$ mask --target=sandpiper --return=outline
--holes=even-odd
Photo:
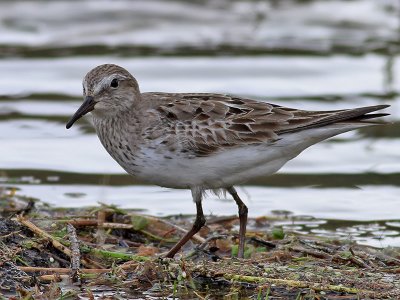
[[[128,173],[148,182],[164,187],[186,189],[190,189],[196,206],[197,212],[193,226],[181,240],[168,252],[167,257],[173,257],[187,241],[203,227],[206,221],[202,209],[202,199],[205,191],[226,191],[231,195],[238,206],[240,224],[238,257],[243,258],[248,209],[235,190],[234,185],[244,182],[252,178],[275,173],[287,162],[312,145],[333,136],[362,127],[376,124],[372,119],[388,115],[384,113],[371,113],[388,107],[390,105],[380,105],[330,111],[310,111],[295,109],[249,99],[220,94],[206,93],[165,93],[159,92],[141,93],[136,79],[124,68],[111,64],[104,64],[93,69],[84,77],[83,84],[84,101],[66,125],[68,129],[82,116],[91,112],[95,129],[100,140],[106,150]]]

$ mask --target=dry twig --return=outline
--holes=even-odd
[[[300,288],[307,288],[312,289],[318,291],[331,291],[348,293],[353,294],[360,294],[373,296],[377,293],[367,290],[363,290],[344,286],[340,285],[329,285],[313,282],[293,280],[282,279],[270,278],[266,277],[246,276],[234,274],[229,274],[227,273],[222,276],[226,279],[230,280],[246,282],[251,283],[259,283],[266,284],[264,283],[273,284],[293,287]]]
[[[80,254],[79,243],[76,232],[75,228],[70,224],[67,224],[67,231],[69,234],[69,238],[71,245],[71,278],[72,282],[80,282]]]
[[[73,269],[67,268],[56,268],[36,267],[30,267],[18,266],[18,267],[21,271],[28,272],[40,272],[49,273],[66,274],[70,274],[72,270]],[[98,274],[110,272],[113,271],[110,269],[80,269],[81,273],[86,274]]]
[[[17,216],[17,221],[27,227],[34,233],[40,237],[45,239],[51,243],[55,248],[62,252],[69,257],[71,257],[72,253],[70,249],[62,244],[58,241],[52,236],[38,227],[30,221],[21,216]],[[82,259],[82,264],[83,264],[88,267],[92,265],[89,263],[84,259]]]

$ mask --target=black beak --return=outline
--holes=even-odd
[[[69,129],[76,121],[89,112],[93,110],[96,103],[94,100],[95,99],[91,96],[86,96],[85,100],[79,108],[68,122],[66,125],[66,128]]]

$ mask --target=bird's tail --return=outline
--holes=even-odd
[[[390,115],[386,113],[372,113],[386,108],[391,105],[377,105],[375,106],[362,107],[351,109],[338,110],[330,111],[320,111],[308,112],[308,116],[312,120],[305,122],[303,126],[298,126],[289,127],[279,131],[278,134],[290,133],[298,131],[303,130],[322,127],[335,124],[351,125],[355,125],[354,128],[377,124],[385,124],[385,122],[379,121],[372,121],[370,120]]]
[[[345,122],[355,123],[364,122],[364,121],[378,118],[391,115],[387,113],[375,113],[371,114],[371,112],[378,111],[390,107],[390,105],[375,105],[377,106],[372,106],[356,108],[339,111],[335,114],[330,117],[328,117],[324,120],[320,120],[327,124]],[[377,123],[373,121],[373,122],[367,121],[367,123]]]

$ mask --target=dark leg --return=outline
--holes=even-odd
[[[246,231],[247,219],[248,213],[248,209],[247,207],[240,198],[237,193],[234,187],[230,187],[226,189],[232,196],[238,206],[239,218],[240,224],[239,237],[239,241],[238,258],[244,258],[245,237]]]
[[[193,235],[194,235],[205,225],[206,221],[203,213],[201,201],[202,199],[201,191],[193,189],[192,190],[192,196],[194,201],[196,205],[197,212],[195,221],[190,231],[188,231],[182,239],[166,254],[167,259],[168,258],[173,258],[174,256],[181,248],[187,241],[191,239]]]

